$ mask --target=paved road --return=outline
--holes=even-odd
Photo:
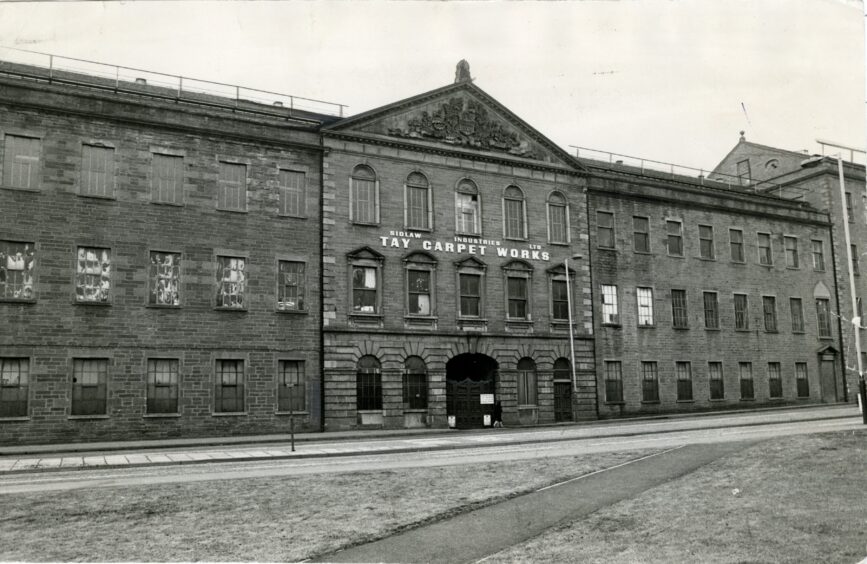
[[[728,442],[677,447],[605,470],[541,489],[532,493],[374,542],[314,558],[311,562],[410,562],[443,563],[473,562],[538,535],[559,524],[573,521],[606,506],[634,497],[647,490],[689,473],[704,465],[748,446],[750,442]]]
[[[243,450],[236,462],[211,462],[195,464],[175,464],[151,466],[124,466],[110,469],[103,466],[65,470],[61,467],[49,472],[0,473],[0,494],[85,488],[190,482],[214,480],[362,471],[464,464],[647,449],[659,450],[694,444],[715,444],[759,440],[777,436],[861,428],[860,420],[853,418],[833,419],[756,425],[752,422],[721,428],[709,428],[664,432],[638,432],[625,436],[550,439],[550,431],[498,434],[494,430],[484,434],[459,436],[448,441],[462,441],[458,445],[443,443],[444,439],[401,439],[378,441],[375,451],[356,450],[347,452],[345,456],[322,455],[305,458],[294,457],[254,459],[244,459],[249,450]],[[331,451],[339,451],[341,447],[332,444]],[[407,450],[406,442],[412,443],[411,454]],[[350,449],[354,443],[348,443],[344,448]]]

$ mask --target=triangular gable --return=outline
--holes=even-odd
[[[726,175],[719,180],[731,182],[732,177],[738,177],[738,163],[745,160],[749,162],[749,180],[753,182],[769,180],[801,169],[801,164],[809,155],[793,151],[763,145],[747,141],[742,135],[739,141],[710,173],[708,178],[716,179],[715,175]]]
[[[357,249],[347,254],[347,257],[351,259],[364,259],[380,261],[384,261],[384,256],[368,246],[364,246]]]
[[[455,266],[458,268],[474,268],[484,270],[487,268],[487,265],[474,257],[470,257],[456,261],[455,262]]]
[[[566,152],[470,81],[465,80],[443,87],[341,120],[323,128],[323,132],[337,132],[384,139],[408,141],[412,143],[528,160],[580,171],[586,170]]]

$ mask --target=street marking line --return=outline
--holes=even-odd
[[[560,482],[546,486],[536,490],[536,493],[556,487],[579,480],[604,472],[622,467],[634,463],[671,452],[682,448],[688,445],[679,445],[679,446],[632,460],[611,467],[605,468],[586,474]]]

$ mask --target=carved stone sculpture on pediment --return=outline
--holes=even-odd
[[[447,144],[508,153],[512,155],[535,159],[540,158],[533,151],[528,140],[521,139],[517,134],[491,118],[487,109],[478,101],[452,97],[431,111],[425,110],[407,120],[404,127],[396,127],[388,129],[388,134],[392,136],[433,140]]]

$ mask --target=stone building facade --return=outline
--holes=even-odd
[[[315,430],[321,427],[319,332],[319,195],[321,152],[317,130],[325,118],[310,115],[296,118],[276,109],[267,114],[189,102],[182,105],[146,96],[1,76],[0,85],[0,205],[5,219],[0,225],[0,392],[0,443],[24,443],[285,432],[290,424],[284,413],[294,406],[298,427]],[[295,384],[291,406],[285,381]]]
[[[830,314],[837,306],[828,217],[805,204],[734,190],[715,182],[685,177],[661,178],[627,167],[584,161],[592,175],[589,186],[591,268],[593,280],[599,416],[750,407],[836,400],[842,372],[838,345],[838,326]]]
[[[465,78],[453,84],[322,128],[324,155],[323,319],[326,428],[483,426],[495,400],[502,402],[505,424],[533,424],[596,417],[589,267],[587,260],[586,179],[582,168],[565,153]],[[573,300],[574,374],[570,347],[567,287]]]
[[[775,192],[753,180],[732,185],[574,158],[475,85],[463,63],[453,84],[348,118],[208,95],[182,97],[160,87],[46,73],[0,62],[0,253],[0,444],[286,433],[292,420],[298,430],[487,426],[498,401],[507,425],[535,425],[625,415],[854,400],[851,372],[845,293],[847,289],[831,163],[820,158],[804,167],[794,153],[740,143],[714,173],[738,175],[744,159],[762,159]],[[859,247],[867,233],[863,208],[864,168],[846,167],[854,189],[851,226]]]

